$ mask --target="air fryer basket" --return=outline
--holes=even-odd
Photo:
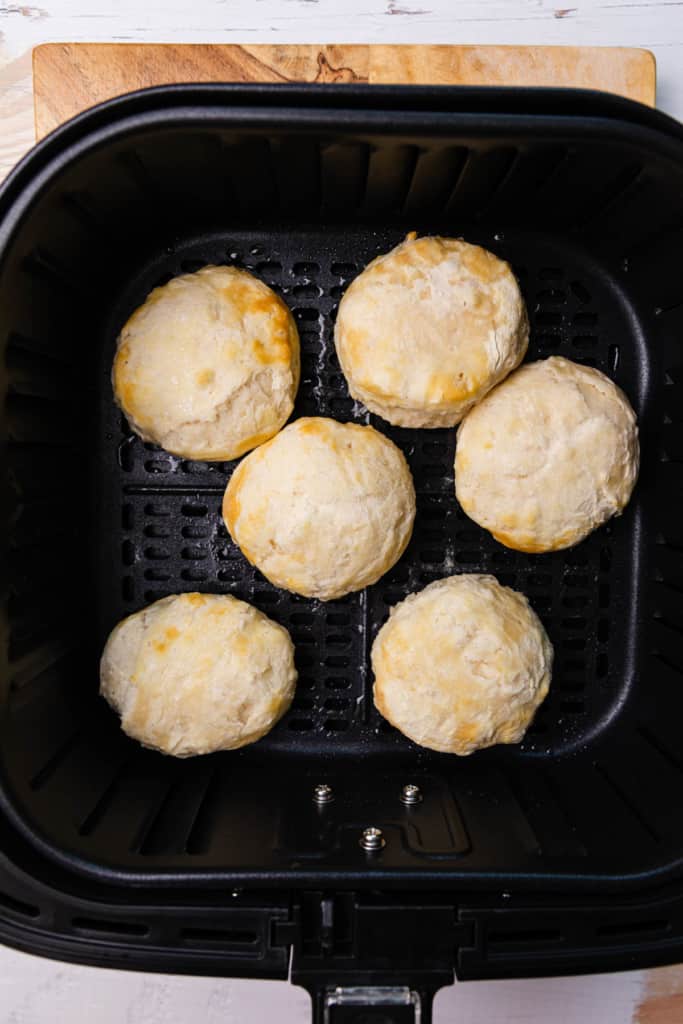
[[[163,969],[283,976],[293,947],[292,976],[316,992],[335,975],[386,984],[400,971],[425,993],[453,977],[516,975],[666,961],[681,956],[683,632],[683,317],[679,256],[683,239],[683,135],[676,124],[636,106],[586,94],[489,90],[244,89],[190,86],[153,90],[101,106],[54,133],[15,171],[0,196],[0,303],[6,370],[7,639],[0,738],[0,793],[5,856],[0,895],[6,941],[53,955]],[[625,389],[640,416],[643,472],[627,512],[572,550],[534,557],[506,550],[463,515],[453,495],[454,432],[395,429],[351,402],[331,342],[336,307],[346,285],[370,259],[397,243],[408,230],[464,236],[511,260],[530,310],[532,359],[556,353],[602,369]],[[254,271],[289,302],[301,331],[303,380],[295,413],[371,422],[403,448],[415,478],[419,509],[413,541],[395,568],[374,587],[326,605],[277,591],[241,557],[222,525],[219,502],[234,464],[185,462],[136,439],[113,404],[109,376],[117,330],[153,286],[205,264],[227,262]],[[418,749],[386,724],[372,706],[368,647],[392,604],[432,580],[453,572],[489,572],[528,595],[556,646],[552,691],[522,745],[458,759]],[[191,590],[231,593],[253,602],[292,631],[300,676],[294,707],[265,740],[243,751],[180,762],[143,750],[125,737],[97,693],[97,664],[104,638],[118,619],[169,593]],[[357,841],[367,825],[382,827],[387,846],[369,855]],[[398,797],[404,782],[418,783],[424,800],[409,808]],[[336,799],[321,808],[310,797],[318,782],[330,784]]]

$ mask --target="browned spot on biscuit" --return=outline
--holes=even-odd
[[[478,246],[463,246],[460,255],[463,264],[470,273],[484,283],[489,284],[501,275],[502,262],[493,254]]]
[[[212,384],[215,380],[215,374],[213,370],[209,369],[205,369],[196,374],[196,384],[201,387],[206,387]]]
[[[180,632],[176,627],[170,626],[165,629],[164,634],[164,639],[154,642],[153,646],[157,652],[164,653],[167,649],[169,644],[180,636]]]
[[[574,543],[575,539],[565,534],[557,538],[549,545],[540,544],[535,538],[529,535],[512,535],[505,532],[498,531],[492,532],[492,536],[503,545],[514,550],[518,550],[527,553],[545,553],[564,549]]]

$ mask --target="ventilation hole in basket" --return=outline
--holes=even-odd
[[[578,574],[574,575],[570,574],[566,574],[562,582],[565,587],[580,588],[587,587],[589,583],[588,577],[582,574]]]
[[[295,276],[312,276],[317,275],[320,271],[319,263],[311,261],[307,262],[296,262],[291,270]]]
[[[183,516],[195,518],[205,517],[208,513],[208,507],[204,504],[200,503],[186,502],[182,506],[181,511]]]
[[[564,558],[565,563],[569,566],[575,567],[576,566],[581,567],[588,564],[588,558],[585,552],[581,550],[573,549],[575,550],[570,550],[565,553]]]
[[[297,719],[293,719],[288,722],[288,726],[289,730],[297,732],[311,731],[314,728],[313,723],[310,719],[304,718],[299,718]]]
[[[122,579],[122,586],[121,588],[123,600],[127,602],[134,600],[135,592],[133,577],[127,576]]]
[[[297,682],[297,691],[305,690],[308,691],[315,691],[317,688],[316,681],[313,677],[303,676],[300,675]],[[299,667],[303,664],[302,660],[297,653],[297,662]]]
[[[134,564],[135,560],[135,546],[129,539],[123,542],[121,551],[122,561],[125,566],[130,566]]]
[[[561,620],[561,628],[569,630],[578,630],[585,629],[587,622],[586,618],[575,616],[566,617]]]
[[[325,685],[327,689],[336,691],[349,689],[351,685],[351,680],[346,678],[346,676],[328,676],[325,680]]]
[[[586,638],[581,636],[565,636],[562,641],[563,647],[568,650],[577,651],[581,651],[585,650],[586,644]]]
[[[32,918],[37,918],[40,913],[39,908],[20,900],[4,892],[0,891],[0,909],[19,915]]]
[[[181,534],[184,539],[195,540],[205,539],[210,536],[211,532],[209,526],[197,525],[187,525],[182,527]]]
[[[350,615],[346,613],[330,613],[326,615],[326,624],[334,626],[346,626],[350,624]]]
[[[355,264],[347,262],[333,262],[330,268],[331,274],[340,278],[347,279],[357,273],[357,267]]]
[[[145,516],[149,516],[163,518],[171,517],[171,511],[167,506],[156,503],[147,503],[144,508],[144,512]]]
[[[481,552],[475,551],[459,550],[461,551],[456,551],[454,556],[456,561],[462,564],[468,565],[469,564],[477,564],[482,558]]]
[[[610,603],[610,588],[609,584],[600,584],[598,591],[598,599],[599,607],[602,609],[608,608]]]
[[[333,300],[339,301],[345,290],[344,286],[340,285],[336,285],[329,288],[329,293]]]
[[[609,663],[607,654],[605,652],[601,652],[597,655],[596,662],[596,674],[598,678],[605,678],[608,674]]]
[[[153,524],[148,524],[144,527],[143,532],[145,536],[151,539],[168,539],[171,535],[170,530],[165,528],[164,526],[152,523]]]
[[[183,569],[180,574],[183,581],[194,583],[205,582],[208,578],[208,573],[204,571],[196,569]]]
[[[327,645],[333,647],[339,647],[348,646],[351,642],[351,636],[340,634],[334,634],[327,636],[326,641]]]
[[[340,711],[349,707],[350,703],[348,698],[333,697],[331,698],[327,698],[324,703],[324,709],[332,711]]]
[[[562,270],[556,267],[545,267],[540,269],[539,274],[539,279],[546,281],[558,281],[562,279],[563,275]]]
[[[336,655],[329,655],[325,658],[324,663],[327,667],[334,668],[348,668],[350,664],[350,658],[346,655],[334,654]]]
[[[550,349],[554,350],[561,346],[562,342],[562,338],[560,335],[545,333],[535,334],[535,339],[536,345],[542,349]]]
[[[421,561],[427,564],[433,564],[442,562],[444,555],[443,551],[434,549],[422,550],[419,553],[419,557]]]
[[[308,711],[312,710],[314,706],[314,702],[312,698],[308,697],[297,696],[292,703],[292,709],[299,711]]]
[[[575,610],[583,609],[588,603],[589,599],[587,595],[583,594],[564,594],[561,600],[562,605],[568,609]]]
[[[585,286],[581,282],[573,281],[570,286],[573,294],[582,303],[587,304],[592,301],[592,296]]]
[[[538,301],[542,303],[563,304],[566,302],[566,294],[560,289],[546,289],[538,292]]]
[[[171,574],[157,569],[146,569],[143,575],[145,580],[152,582],[168,582],[171,578]]]
[[[195,545],[193,546],[186,546],[181,549],[181,558],[185,560],[191,560],[195,561],[200,560],[205,560],[208,556],[208,552],[205,546],[201,545]]]
[[[572,321],[574,325],[587,327],[596,325],[598,321],[598,315],[591,312],[582,312],[574,314]]]
[[[301,330],[299,334],[300,341],[303,348],[311,350],[311,354],[317,357],[319,354],[319,345],[318,347],[319,338],[318,333],[314,331]]]
[[[535,314],[535,323],[540,326],[559,326],[562,322],[562,314],[557,312],[552,312],[542,311]]]
[[[349,722],[342,719],[328,718],[324,723],[324,728],[329,731],[340,732],[348,730],[349,726]]]
[[[290,614],[290,623],[298,625],[307,625],[315,622],[315,615],[310,612],[300,612],[298,611]]]
[[[571,672],[577,671],[578,672],[583,672],[585,668],[585,659],[580,657],[572,657],[566,659],[564,663],[564,667],[566,671]]]
[[[594,368],[597,368],[597,359],[592,357],[589,358],[582,355],[579,355],[578,360],[582,365]]]
[[[259,604],[266,605],[274,605],[279,603],[280,599],[280,594],[272,591],[257,591],[255,597],[258,600]],[[247,570],[247,566],[242,565],[242,575]]]
[[[233,561],[239,557],[237,549],[226,546],[222,546],[214,549],[214,555],[217,561]]]
[[[144,554],[145,558],[155,561],[167,560],[172,557],[168,549],[160,546],[147,546],[144,550]]]
[[[101,935],[122,935],[142,937],[149,935],[149,927],[143,923],[126,922],[115,920],[105,920],[82,917],[72,918],[72,926],[74,930]]]
[[[316,638],[308,633],[303,632],[299,630],[291,630],[291,637],[294,643],[298,645],[310,645],[316,643]]]
[[[313,299],[319,297],[322,293],[322,289],[316,284],[308,283],[295,286],[292,290],[292,294],[295,299]]]
[[[309,322],[318,320],[319,314],[315,308],[311,307],[299,307],[292,310],[295,317],[300,321],[305,322]]]
[[[196,927],[185,927],[180,929],[179,933],[181,940],[188,942],[217,943],[228,945],[255,945],[258,941],[259,937],[256,932],[247,930],[202,928]]]
[[[134,525],[134,510],[132,504],[123,504],[121,511],[121,521],[122,529],[126,531],[132,530]]]

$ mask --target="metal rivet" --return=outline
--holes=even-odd
[[[385,846],[385,840],[381,829],[374,827],[367,827],[363,832],[359,841],[361,847],[367,851],[377,851],[381,849]]]
[[[313,794],[313,799],[316,804],[323,805],[331,802],[334,798],[333,790],[328,784],[319,784],[314,787]]]
[[[400,799],[406,805],[413,805],[420,802],[422,799],[422,794],[419,786],[412,784],[407,784],[402,787]]]

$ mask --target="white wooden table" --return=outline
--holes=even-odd
[[[0,179],[33,142],[30,49],[47,41],[155,41],[280,43],[313,42],[592,44],[646,47],[654,52],[658,66],[658,105],[683,121],[683,0],[417,0],[80,0],[38,0],[34,3],[0,1]],[[278,1024],[306,1024],[310,1015],[307,994],[280,982],[254,982],[137,974],[53,963],[0,947],[0,1024],[255,1024],[276,1019]],[[509,981],[463,984],[441,991],[435,1003],[435,1024],[682,1024],[683,1020],[683,967],[574,978]]]

